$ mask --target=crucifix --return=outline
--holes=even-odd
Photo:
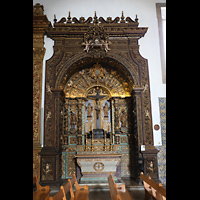
[[[99,87],[97,87],[95,93],[96,91],[96,95],[94,96],[95,95],[91,95],[89,96],[88,94],[87,98],[91,98],[91,99],[95,100],[96,104],[95,106],[96,114],[96,128],[99,129],[100,129],[100,121],[99,116],[101,107],[100,109],[100,99],[101,99],[107,96],[108,95],[100,95],[100,91]]]

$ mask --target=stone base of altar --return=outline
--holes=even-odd
[[[79,182],[83,184],[84,183],[90,183],[94,184],[96,182],[97,184],[102,183],[106,183],[110,172],[113,174],[113,178],[118,183],[121,178],[121,154],[77,154],[76,156],[75,154],[77,166],[77,179],[79,179]]]

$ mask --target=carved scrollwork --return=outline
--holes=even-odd
[[[84,17],[80,17],[79,20],[75,17],[73,17],[72,20],[72,22],[80,24],[86,24],[92,22],[92,17],[89,17],[86,21]]]
[[[121,20],[119,19],[121,18],[117,17],[113,20],[112,21],[112,17],[107,17],[107,20],[106,20],[102,17],[100,17],[99,20],[101,23],[117,23]]]

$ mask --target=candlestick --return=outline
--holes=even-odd
[[[112,147],[113,142],[112,137],[112,133],[110,133],[110,151],[113,151],[113,145]]]
[[[93,142],[93,133],[92,131],[92,135],[91,146],[91,151],[94,151]]]
[[[104,151],[106,151],[106,132],[104,132]]]
[[[87,133],[86,131],[86,135],[85,144],[85,151],[87,151]]]

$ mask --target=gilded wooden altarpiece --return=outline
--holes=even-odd
[[[40,157],[38,153],[41,149],[40,140],[40,125],[41,117],[40,119],[41,107],[42,84],[42,82],[43,62],[44,54],[45,54],[44,41],[45,28],[46,28],[51,25],[43,11],[44,11],[43,5],[37,4],[33,7],[33,174],[35,175],[36,174],[39,178],[40,176]]]
[[[148,29],[147,27],[139,27],[138,16],[133,20],[129,17],[124,17],[123,12],[121,17],[116,17],[113,21],[110,16],[106,20],[102,17],[97,18],[96,11],[94,17],[89,17],[86,21],[84,17],[78,18],[71,18],[70,13],[67,19],[64,17],[58,21],[55,16],[53,26],[45,29],[47,36],[54,40],[54,53],[52,57],[46,61],[45,88],[44,132],[44,146],[39,154],[41,155],[40,171],[41,173],[41,182],[52,185],[61,183],[63,179],[70,178],[76,170],[75,155],[78,153],[92,151],[96,153],[121,153],[121,177],[133,177],[138,183],[140,171],[144,171],[154,179],[158,181],[157,156],[157,152],[153,142],[149,79],[148,64],[147,60],[140,55],[139,50],[138,40],[145,35]],[[96,125],[110,133],[110,137],[105,139],[101,138],[87,141],[88,145],[86,145],[86,133],[95,128]],[[140,152],[140,145],[145,145],[145,151]],[[99,95],[102,99],[96,101],[92,98]],[[100,119],[99,126],[96,119]]]

